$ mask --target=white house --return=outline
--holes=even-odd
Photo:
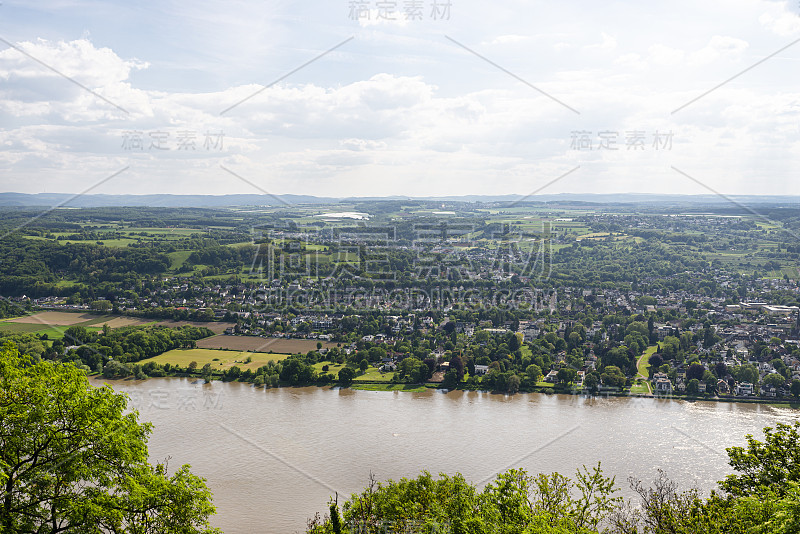
[[[474,374],[476,376],[480,376],[484,375],[488,373],[489,367],[488,365],[481,365],[477,364],[475,365]]]

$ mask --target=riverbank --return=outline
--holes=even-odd
[[[763,404],[800,409],[800,399],[792,399],[757,397],[719,397],[693,396],[676,394],[666,395],[659,395],[639,393],[632,393],[628,390],[622,391],[602,390],[594,393],[582,388],[563,388],[556,385],[538,386],[532,389],[521,390],[514,394],[477,388],[461,387],[451,390],[442,387],[440,383],[429,382],[423,383],[404,383],[369,380],[355,380],[348,386],[343,386],[335,382],[300,384],[293,385],[281,383],[276,386],[256,385],[251,382],[236,380],[229,381],[212,379],[212,381],[229,382],[247,384],[255,388],[266,389],[292,388],[299,387],[335,387],[346,389],[369,391],[391,391],[418,392],[433,390],[474,392],[509,395],[536,393],[548,395],[556,394],[598,398],[609,397],[632,398],[642,398],[664,400],[683,400],[689,402],[698,402],[702,401],[713,402],[753,404]],[[199,372],[195,373],[180,372],[157,378],[185,378],[203,380]],[[131,377],[116,379],[106,379],[116,381],[137,381]],[[103,379],[102,375],[98,374],[89,375],[96,379]]]

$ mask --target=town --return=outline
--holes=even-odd
[[[44,255],[53,254],[51,274],[5,298],[9,309],[103,314],[148,320],[220,324],[213,339],[199,342],[207,348],[266,352],[275,340],[311,340],[284,355],[309,371],[281,376],[286,360],[252,369],[221,370],[218,377],[271,384],[306,382],[366,385],[409,384],[508,392],[543,391],[625,394],[730,399],[782,399],[800,396],[800,338],[797,251],[787,236],[795,219],[792,211],[782,223],[727,213],[678,214],[654,205],[638,206],[640,214],[620,213],[614,208],[586,210],[568,206],[507,207],[501,204],[398,204],[375,202],[342,213],[311,206],[297,212],[264,208],[248,220],[241,210],[204,210],[192,221],[169,224],[170,209],[158,214],[161,226],[153,226],[153,210],[127,209],[128,219],[143,218],[147,223],[123,223],[107,210],[79,210],[27,230],[16,242],[45,246]],[[113,256],[135,253],[142,266],[123,278],[101,271],[110,258],[94,264],[88,253]],[[116,373],[158,376],[164,373],[163,360],[146,361],[144,372],[135,358],[122,353],[113,364]],[[102,354],[103,366],[113,359],[99,338],[85,340]],[[80,345],[65,339],[59,358],[73,358]],[[170,372],[187,372],[188,368],[166,362]],[[76,257],[65,264],[64,250],[73,250]],[[329,371],[346,369],[342,379]]]

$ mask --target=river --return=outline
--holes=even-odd
[[[471,482],[482,482],[511,467],[522,467],[532,473],[557,471],[571,476],[579,466],[601,463],[605,473],[614,475],[629,496],[627,478],[634,475],[650,482],[660,468],[685,488],[695,486],[707,493],[730,470],[724,448],[744,444],[747,432],[760,437],[762,427],[796,420],[797,411],[765,405],[626,398],[590,398],[566,395],[524,394],[509,396],[478,392],[376,392],[318,387],[259,389],[247,384],[167,378],[142,381],[112,381],[112,388],[128,394],[141,419],[155,424],[149,445],[152,460],[170,459],[170,471],[187,462],[194,473],[207,479],[218,511],[212,522],[228,534],[304,532],[307,518],[324,511],[328,498],[338,491],[341,498],[364,488],[372,471],[379,480],[415,476],[421,471],[461,473]]]

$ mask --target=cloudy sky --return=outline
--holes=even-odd
[[[611,1],[607,2],[428,0],[224,1],[3,0],[0,11],[0,190],[33,193],[288,193],[339,196],[646,192],[651,193],[800,194],[800,82],[800,16],[797,3],[766,0],[675,0],[671,2]]]

